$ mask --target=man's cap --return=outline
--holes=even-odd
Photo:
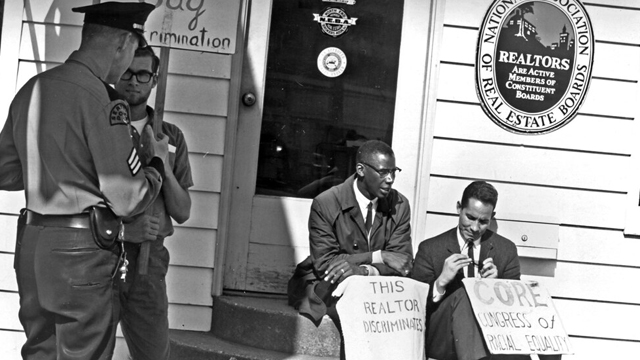
[[[72,8],[72,12],[85,13],[84,23],[91,23],[130,31],[139,36],[140,42],[140,46],[143,47],[147,45],[144,35],[144,25],[151,11],[155,9],[154,5],[146,3],[130,3],[108,2],[87,6]]]

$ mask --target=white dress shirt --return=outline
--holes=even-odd
[[[372,225],[367,235],[367,239],[369,242],[371,233],[374,227],[377,207],[378,201],[377,197],[372,200],[367,199],[360,191],[357,186],[357,181],[354,181],[354,194],[364,220],[366,223],[367,206],[368,208],[369,203],[372,203],[371,209],[372,215]],[[377,250],[372,253],[372,264],[382,264],[383,262],[381,252],[381,250]],[[370,265],[360,265],[367,268],[369,276],[375,276],[379,275],[379,271],[374,267]]]

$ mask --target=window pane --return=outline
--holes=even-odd
[[[333,185],[340,183],[355,171],[355,154],[359,144],[368,139],[379,139],[391,144],[399,57],[403,4],[402,0],[357,0],[355,6],[315,0],[274,0],[268,54],[264,108],[261,133],[256,194],[312,198]],[[346,59],[346,67],[341,75],[333,77],[324,75],[318,68],[323,65],[329,75],[343,63],[340,51]],[[346,29],[332,22],[349,22],[345,32],[337,38],[324,33],[318,19],[325,22],[325,32],[337,34]],[[327,48],[337,48],[341,51],[327,50],[319,65],[318,56]]]

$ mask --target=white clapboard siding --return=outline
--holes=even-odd
[[[640,77],[640,69],[637,65],[640,55],[640,47],[626,45],[596,42],[594,50],[593,76],[616,79],[625,79],[638,80]],[[444,27],[442,35],[442,45],[440,57],[441,61],[446,62],[453,62],[467,64],[471,65],[475,64],[477,39],[480,30],[473,28]],[[615,62],[616,66],[609,66],[607,65]]]
[[[220,194],[216,193],[195,191],[190,192],[192,202],[190,218],[183,224],[186,226],[202,228],[217,229],[218,225],[218,212],[219,208]]]
[[[445,139],[435,139],[432,154],[432,175],[448,175],[467,178],[492,178],[521,183],[528,183],[535,179],[535,184],[554,186],[565,186],[570,183],[573,188],[593,189],[613,191],[625,191],[628,181],[624,176],[614,177],[593,176],[593,169],[597,168],[599,172],[606,174],[624,174],[629,164],[628,156],[611,155],[549,149],[543,149],[509,145],[467,142]],[[494,159],[491,168],[487,166],[487,159]],[[542,173],[539,169],[546,169]]]
[[[71,8],[82,6],[91,5],[96,1],[90,0],[66,0],[62,1],[54,0],[25,0],[25,11],[23,15],[23,20],[26,22],[32,21],[40,23],[59,24],[82,25],[84,17],[83,14],[72,12]]]
[[[201,268],[181,266],[171,266],[166,277],[168,297],[170,303],[211,306],[212,300],[211,294],[213,270],[210,268]]]
[[[209,78],[230,79],[231,63],[232,56],[214,53],[207,53],[195,51],[172,49],[170,52],[169,73],[188,75]]]
[[[587,114],[613,116],[632,119],[637,112],[635,104],[638,97],[638,87],[636,83],[593,78],[583,105],[578,113]],[[440,80],[438,90],[438,100],[444,100],[471,103],[478,103],[475,86],[475,67],[444,63],[440,67]]]
[[[501,216],[507,220],[529,221],[527,219],[549,219],[548,223],[560,223],[572,225],[593,226],[622,229],[624,225],[626,200],[626,194],[594,191],[585,191],[566,188],[556,188],[536,185],[532,178],[532,184],[521,185],[508,183],[494,183],[500,195],[499,211]],[[464,179],[432,177],[428,196],[429,210],[435,212],[450,212],[466,186],[470,183],[472,179]],[[492,181],[497,179],[491,178],[485,180]]]
[[[640,259],[637,255],[640,251],[640,243],[637,239],[624,237],[622,230],[600,229],[560,225],[556,240],[558,249],[557,259],[562,261],[608,265],[618,265],[636,267],[640,267]],[[501,218],[501,210],[504,202],[509,200],[505,198],[501,198],[496,209],[496,221],[492,224],[491,229],[517,243],[519,242],[517,235],[519,230],[524,234],[528,234],[531,243],[536,243],[536,239],[531,237],[531,233],[528,229],[532,226],[542,227],[549,226],[553,227],[558,226],[553,224],[520,222],[509,221]],[[442,214],[428,213],[425,225],[426,238],[435,236],[457,225],[458,217],[455,211],[455,201],[452,202],[448,213]],[[514,236],[504,232],[508,225],[512,234],[517,234]],[[425,239],[417,239],[417,244]],[[414,251],[418,251],[416,244]]]
[[[249,247],[246,284],[249,291],[257,291],[274,292],[284,294],[287,292],[287,282],[293,273],[295,266],[309,255],[309,250],[308,246],[299,247],[295,246],[290,246],[270,245],[251,243]]]
[[[2,354],[2,360],[21,360],[22,358],[20,352],[22,346],[26,340],[25,332],[19,331],[12,331],[0,330],[0,354]]]
[[[0,214],[0,252],[4,252],[13,253],[15,250],[16,237],[17,225],[17,215]],[[0,199],[2,199],[4,194],[0,195]]]
[[[17,292],[0,291],[0,310],[2,314],[0,317],[0,329],[22,331],[23,329],[20,323],[18,315],[19,307],[19,296]]]
[[[253,202],[253,209],[251,229],[252,233],[251,237],[257,243],[301,247],[308,246],[308,221],[310,210],[312,200],[299,198],[279,198],[264,196],[255,196]],[[287,219],[295,219],[295,221],[287,221]],[[289,238],[293,243],[288,243]]]
[[[18,214],[20,210],[25,207],[26,202],[25,198],[24,191],[2,191],[0,198],[0,213],[13,214]]]
[[[49,25],[34,23],[23,23],[21,44],[20,49],[20,60],[36,61],[40,62],[44,61],[56,63],[63,63],[73,51],[79,48],[81,37],[81,27],[68,25]]]
[[[636,31],[629,31],[629,24],[635,24],[634,17],[637,21],[638,12],[631,11],[621,8],[617,8],[598,6],[600,4],[606,4],[629,8],[638,10],[637,2],[633,0],[617,1],[611,0],[605,1],[591,2],[585,6],[586,10],[589,15],[592,22],[594,35],[596,40],[624,43],[640,43],[640,34]],[[492,2],[491,0],[457,0],[455,1],[447,1],[444,18],[444,24],[478,28],[481,26],[482,20]],[[625,19],[625,21],[620,21],[620,19]]]
[[[184,133],[189,151],[205,154],[223,155],[224,151],[224,138],[226,121],[225,117],[199,115],[166,111],[164,120],[178,126]]]
[[[623,340],[627,340],[640,341],[640,331],[637,330],[637,325],[640,321],[640,306],[636,305],[603,303],[586,301],[579,301],[560,299],[554,299],[553,302],[561,317],[565,330],[569,333],[573,335],[601,338],[615,338]],[[584,315],[589,313],[589,317]]]
[[[171,329],[195,331],[208,331],[211,329],[212,313],[212,306],[196,306],[176,304],[169,304],[168,316],[169,320],[169,328]]]
[[[591,360],[614,359],[632,359],[634,355],[640,353],[640,342],[620,341],[589,338],[571,337],[570,340],[575,352],[575,355],[565,355],[561,358],[564,360]]]
[[[553,277],[533,276],[532,278],[538,280],[546,286],[552,296],[565,298],[612,302],[617,303],[626,303],[640,305],[640,300],[637,289],[629,286],[629,280],[640,276],[640,268],[628,268],[615,266],[557,261]]]
[[[636,254],[640,254],[640,241],[636,238],[625,237],[621,230],[600,229],[576,227],[560,226],[560,241],[558,253],[558,258],[567,261],[584,263],[618,265],[640,268],[640,257]]]
[[[204,153],[199,153],[189,152],[189,163],[191,167],[192,177],[194,184],[191,190],[215,192],[219,193],[221,190],[221,179],[223,156]]]
[[[217,230],[185,227],[180,225],[174,226],[175,230],[174,234],[163,241],[170,254],[170,265],[191,266],[206,268],[214,268],[214,257],[217,234]]]
[[[167,80],[167,92],[165,102],[166,111],[174,111],[197,114],[223,116],[227,116],[227,107],[229,87],[229,81],[221,79],[211,79],[191,76],[170,74]]]
[[[505,131],[489,120],[478,104],[460,104],[445,102],[438,102],[436,110],[436,122],[434,126],[434,136],[438,137],[464,139],[478,141],[521,145],[526,146],[619,154],[630,154],[635,142],[635,126],[633,121],[590,116],[579,115],[562,129],[542,136],[524,136]],[[603,139],[611,139],[604,142]]]
[[[14,261],[14,255],[9,253],[0,253],[0,289],[7,291],[13,291],[17,292],[18,290],[16,276],[13,265]]]

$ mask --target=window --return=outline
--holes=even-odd
[[[379,139],[391,145],[396,92],[403,7],[403,0],[377,0],[357,1],[355,5],[307,0],[274,0],[270,32],[264,105],[260,143],[256,194],[312,198],[332,186],[340,183],[355,171],[355,156],[358,146],[367,139]],[[345,58],[347,63],[343,73],[338,76],[327,76],[320,71],[319,66],[326,66],[328,75],[336,75],[330,71],[341,66]],[[322,20],[329,24],[323,32]],[[343,27],[333,22],[350,24]]]

